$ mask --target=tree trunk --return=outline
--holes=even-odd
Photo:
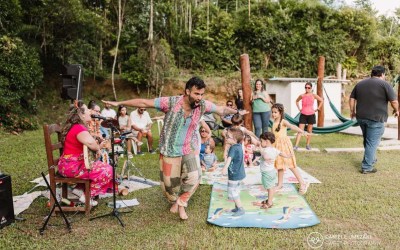
[[[191,37],[192,29],[192,15],[191,8],[192,10],[191,3],[190,1],[189,6],[189,28],[188,26],[189,31],[188,29],[189,34],[189,38]]]
[[[248,13],[249,19],[250,21],[251,13],[251,0],[248,0]]]
[[[317,90],[317,95],[323,98],[323,80],[324,76],[325,58],[322,56],[319,57],[318,67],[318,71]],[[323,127],[324,125],[324,104],[322,104],[321,108],[318,112],[318,121],[317,126],[319,127]],[[318,100],[318,106],[320,102]]]
[[[244,116],[244,125],[248,130],[253,131],[252,116],[252,111],[250,99],[251,97],[251,88],[250,81],[251,77],[250,70],[250,65],[249,58],[248,54],[241,54],[240,58],[241,77],[243,94],[244,109],[250,112]]]
[[[156,72],[155,68],[156,68],[155,56],[155,52],[153,35],[154,31],[153,33],[153,0],[151,0],[150,3],[150,12],[149,29],[149,33],[148,37],[150,54],[150,74],[148,80],[148,91],[147,96],[150,97],[150,88],[153,86],[155,86],[155,76]]]
[[[341,80],[342,74],[342,65],[339,63],[338,62],[336,69],[337,79],[340,80]]]
[[[122,4],[122,0],[118,0],[118,25],[117,42],[115,50],[114,61],[113,60],[112,73],[111,80],[113,92],[115,100],[117,100],[114,78],[115,78],[115,69],[117,61],[118,52],[120,39],[122,30],[123,22],[123,14],[125,5],[125,1],[123,6]]]
[[[210,23],[209,16],[209,0],[207,0],[207,28],[206,26],[207,32],[207,46],[209,43],[209,38],[208,40],[209,36],[209,21]]]

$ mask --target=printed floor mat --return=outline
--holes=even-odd
[[[222,169],[225,163],[220,163],[215,171],[211,172],[202,172],[201,184],[208,185],[212,185],[217,182],[222,183],[227,183],[227,176],[222,175]],[[251,168],[245,168],[246,174],[246,178],[242,181],[246,185],[261,184],[261,174],[259,165]],[[306,182],[311,183],[321,183],[319,180],[309,174],[305,171],[299,167],[297,167],[302,177]],[[284,174],[284,178],[283,183],[299,183],[291,170],[286,170]]]
[[[261,185],[248,185],[243,187],[240,195],[243,206],[245,210],[245,214],[237,217],[232,216],[231,210],[235,207],[233,201],[229,201],[227,197],[227,185],[220,183],[214,183],[212,191],[210,205],[207,221],[212,224],[223,227],[252,227],[263,228],[290,229],[308,227],[313,226],[321,222],[309,206],[303,196],[299,195],[293,184],[284,184],[284,186],[280,191],[276,192],[272,207],[268,209],[262,209],[259,204],[266,199],[266,192]]]

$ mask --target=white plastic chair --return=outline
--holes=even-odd
[[[157,122],[159,136],[160,136],[162,128],[164,124],[164,123],[163,119],[158,119]]]

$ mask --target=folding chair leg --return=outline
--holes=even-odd
[[[43,235],[45,229],[54,211],[56,206],[59,208],[59,212],[60,212],[67,226],[69,232],[71,232],[71,227],[70,223],[66,217],[56,197],[56,195],[51,188],[51,187],[46,178],[43,172],[41,172],[41,174],[50,192],[50,196],[53,197],[53,198],[55,202],[46,220],[43,225],[39,230],[40,234]]]

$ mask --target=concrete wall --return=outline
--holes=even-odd
[[[285,108],[285,112],[289,114],[290,116],[295,117],[299,112],[295,102],[298,96],[305,93],[305,82],[298,82],[276,81],[269,81],[266,86],[267,88],[267,92],[276,96],[276,102],[283,104]],[[339,82],[324,82],[323,84],[330,97],[332,102],[336,108],[340,111],[341,109],[341,94],[342,84]],[[324,101],[325,120],[337,119],[329,104],[329,102],[324,90]],[[317,94],[316,93],[316,86],[317,85],[313,84],[313,93]],[[313,105],[317,108],[317,102]],[[300,105],[301,107],[301,100]]]

